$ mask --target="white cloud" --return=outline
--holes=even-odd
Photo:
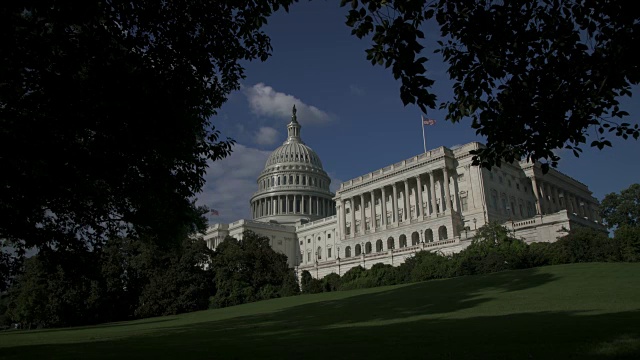
[[[254,138],[255,143],[262,145],[271,145],[276,143],[278,139],[278,131],[271,127],[260,127]]]
[[[263,169],[271,151],[264,151],[237,144],[233,148],[233,153],[227,158],[210,163],[210,166],[205,177],[206,183],[202,191],[197,197],[197,204],[218,210],[220,216],[210,217],[210,223],[227,223],[241,219],[251,218],[249,199],[257,189],[256,180]]]
[[[354,84],[351,84],[350,87],[350,92],[352,95],[359,96],[364,96],[365,94],[365,93],[364,89]]]
[[[251,109],[254,114],[262,116],[290,119],[293,104],[296,104],[298,121],[303,124],[323,124],[329,122],[334,119],[334,116],[314,106],[308,105],[292,95],[278,92],[271,87],[259,82],[251,87],[245,88],[244,92],[247,97]]]

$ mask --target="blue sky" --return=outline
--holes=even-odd
[[[207,174],[207,182],[197,202],[217,209],[221,216],[212,218],[211,222],[228,222],[250,217],[249,200],[257,188],[256,180],[270,153],[284,142],[292,104],[296,103],[303,141],[318,153],[331,180],[333,191],[342,182],[423,152],[420,108],[412,105],[404,107],[399,96],[399,82],[393,79],[390,69],[369,64],[364,51],[370,42],[353,37],[344,22],[347,9],[339,7],[338,2],[313,1],[294,4],[288,13],[281,11],[271,17],[265,30],[272,40],[273,54],[266,62],[245,63],[246,75],[241,90],[233,93],[212,122],[222,134],[238,141],[230,157],[212,164]],[[598,199],[611,192],[617,192],[640,180],[640,166],[637,159],[640,152],[640,141],[611,138],[614,147],[602,151],[586,146],[580,158],[576,158],[567,151],[561,151],[562,160],[558,169],[588,185]],[[427,127],[427,148],[448,147],[473,141],[484,141],[471,129],[469,121],[453,124],[443,121],[445,113],[436,109],[426,115],[439,121],[436,125]],[[452,97],[451,84],[439,54],[433,54],[431,45],[439,34],[427,25],[426,49],[428,76],[437,82],[432,90],[441,102]],[[627,122],[637,123],[640,106],[634,99],[623,99],[623,108],[631,114]]]

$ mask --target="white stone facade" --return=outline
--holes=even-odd
[[[469,152],[484,145],[474,142],[452,149],[440,147],[342,183],[335,195],[328,193],[329,180],[316,154],[306,146],[300,148],[299,127],[294,114],[289,128],[289,139],[269,159],[258,181],[259,190],[251,200],[254,220],[240,220],[228,225],[218,224],[210,227],[204,237],[212,249],[227,235],[238,238],[245,229],[270,237],[274,248],[288,256],[289,264],[320,278],[332,272],[341,274],[356,266],[370,267],[376,263],[399,265],[419,250],[437,251],[447,254],[460,251],[469,245],[476,229],[490,222],[500,222],[526,241],[554,241],[575,226],[588,226],[603,230],[598,213],[598,203],[587,186],[553,169],[543,176],[540,165],[523,162],[503,165],[490,171],[471,165],[472,157]],[[293,169],[306,180],[283,184],[282,178]],[[282,154],[293,154],[293,161]]]

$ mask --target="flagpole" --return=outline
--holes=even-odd
[[[422,131],[423,139],[424,153],[428,152],[427,151],[426,146],[426,140],[424,126],[424,118],[425,117],[421,116],[421,121]]]

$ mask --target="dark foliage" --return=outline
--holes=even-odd
[[[275,252],[269,244],[269,238],[259,235],[247,230],[240,241],[230,237],[226,238],[217,248],[212,260],[211,266],[215,276],[215,294],[210,300],[210,306],[216,308],[231,306],[251,302],[273,298],[293,295],[299,293],[299,290],[293,269],[288,268],[286,255]]]
[[[325,291],[330,291],[323,286],[323,281],[318,279],[313,278],[309,271],[304,270],[301,274],[301,292],[304,294],[310,294],[319,293]]]
[[[623,190],[619,194],[615,193],[607,194],[602,201],[600,208],[601,215],[606,225],[610,228],[622,227],[626,226],[631,227],[640,227],[640,184],[635,183]]]
[[[474,153],[474,163],[488,167],[525,158],[544,161],[543,170],[556,165],[560,157],[552,150],[566,148],[578,156],[590,137],[590,146],[600,149],[611,145],[610,136],[639,139],[640,131],[639,125],[621,122],[628,114],[619,107],[618,97],[631,95],[631,86],[640,82],[640,70],[634,51],[640,44],[638,15],[634,2],[614,1],[469,1],[465,0],[425,2],[405,0],[341,0],[341,6],[351,5],[346,22],[358,38],[372,35],[372,45],[366,52],[371,63],[390,67],[395,78],[401,81],[400,95],[404,104],[415,103],[425,112],[436,107],[436,97],[428,89],[434,81],[426,77],[425,39],[445,38],[433,45],[448,64],[448,72],[454,83],[454,99],[439,106],[447,111],[446,119],[454,123],[470,117],[477,134],[487,137],[487,147]],[[438,23],[439,33],[426,37],[422,30],[424,24],[432,19]]]
[[[145,234],[156,242],[167,243],[184,237],[184,230],[203,229],[203,209],[197,209],[191,199],[202,189],[207,162],[229,155],[233,140],[220,140],[210,121],[231,91],[238,89],[244,74],[240,61],[268,58],[271,48],[269,39],[260,29],[266,22],[266,17],[281,6],[287,7],[292,0],[276,0],[239,2],[230,0],[173,2],[137,1],[82,2],[63,0],[51,2],[5,2],[0,8],[0,165],[3,170],[0,189],[0,238],[28,247],[56,243],[62,247],[77,241],[100,242],[107,238]]]
[[[38,254],[26,260],[24,270],[10,290],[6,314],[11,321],[19,323],[24,327],[55,327],[83,325],[145,317],[182,313],[207,308],[209,298],[214,292],[213,272],[207,269],[212,253],[201,240],[185,239],[181,245],[163,250],[153,242],[128,239],[113,239],[103,248],[90,251],[86,248],[68,249],[42,248]]]

